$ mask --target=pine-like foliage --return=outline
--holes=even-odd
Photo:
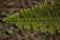
[[[17,24],[15,25],[19,28],[21,28],[23,25],[26,30],[30,30],[31,28],[32,27],[34,31],[37,31],[38,29],[42,30],[40,31],[46,33],[47,31],[51,34],[54,34],[55,32],[55,27],[58,31],[59,34],[60,32],[60,13],[58,9],[60,5],[60,1],[56,4],[58,4],[57,6],[53,0],[50,5],[49,5],[47,1],[45,1],[43,5],[36,5],[30,9],[29,8],[25,9],[21,9],[20,11],[20,15],[17,13],[8,17],[3,19],[4,22],[11,24]]]

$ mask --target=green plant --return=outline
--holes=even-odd
[[[17,27],[20,28],[22,27],[22,24],[26,30],[30,30],[31,28],[32,27],[34,31],[37,31],[38,29],[42,30],[40,31],[46,33],[47,31],[51,34],[54,34],[55,32],[55,27],[57,27],[58,32],[60,32],[60,23],[58,22],[60,19],[60,14],[59,16],[60,12],[58,12],[58,7],[53,0],[50,5],[49,5],[47,1],[45,0],[44,5],[36,5],[30,9],[29,8],[25,9],[21,9],[20,12],[21,14],[20,15],[17,13],[8,17],[3,19],[4,22],[11,24],[16,24]],[[60,5],[59,2],[58,4]],[[47,27],[48,25],[48,29]],[[56,25],[55,24],[56,22]]]

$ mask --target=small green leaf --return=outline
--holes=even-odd
[[[44,32],[44,34],[47,30],[47,23],[46,19],[42,19],[40,23],[40,28],[41,32]]]
[[[38,18],[33,18],[32,23],[32,27],[34,31],[38,31],[39,27],[40,23],[39,25],[40,19]]]
[[[13,30],[8,30],[9,35],[10,34],[13,34],[14,33]]]
[[[28,30],[30,30],[31,26],[31,21],[28,19],[24,21],[24,28]]]
[[[18,28],[21,28],[23,24],[23,19],[18,19],[15,23]]]
[[[48,32],[52,35],[55,33],[55,25],[54,21],[55,23],[54,19],[50,19],[49,22]]]

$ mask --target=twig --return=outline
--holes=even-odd
[[[30,7],[34,6],[32,5],[32,1],[31,0],[27,0],[27,3],[29,7]]]
[[[0,8],[0,11],[8,11],[13,10],[11,11],[16,11],[20,10],[20,8],[16,8],[12,7],[14,8]]]
[[[8,3],[12,1],[13,0],[8,0],[6,1],[0,5],[0,7],[2,7]]]
[[[23,8],[27,8],[26,3],[25,5],[25,0],[20,0],[21,5]]]
[[[15,0],[15,3],[16,7],[20,7],[20,1],[19,0]]]

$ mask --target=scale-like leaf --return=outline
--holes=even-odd
[[[40,26],[41,33],[42,32],[46,32],[47,30],[47,23],[46,19],[41,19]]]
[[[21,28],[23,24],[23,19],[18,19],[15,23],[18,28]]]
[[[59,35],[60,33],[60,19],[56,19],[56,27],[58,31]]]
[[[33,18],[32,23],[32,27],[34,31],[37,31],[39,26],[39,18]]]
[[[55,20],[56,19],[50,19],[48,20],[49,22],[48,32],[52,35],[55,33],[55,22],[54,24]]]
[[[28,19],[27,18],[24,22],[24,28],[28,30],[30,30],[31,26],[31,21]]]

